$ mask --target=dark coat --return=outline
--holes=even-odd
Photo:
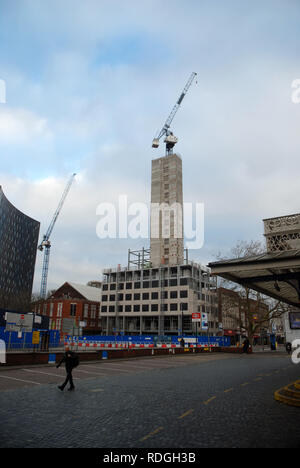
[[[247,353],[246,352],[248,351],[250,344],[249,340],[247,339],[246,338],[243,344],[243,352]]]
[[[71,351],[66,351],[63,357],[56,367],[60,367],[61,364],[65,363],[65,367],[67,372],[70,372],[76,366],[75,361],[75,353]]]

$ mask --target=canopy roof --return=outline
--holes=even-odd
[[[300,250],[289,250],[285,251],[265,253],[260,255],[235,259],[225,260],[209,263],[212,275],[217,275],[226,279],[247,287],[271,297],[296,307],[300,308]]]

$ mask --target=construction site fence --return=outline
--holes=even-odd
[[[49,349],[63,347],[65,343],[61,341],[60,331],[55,330],[33,330],[29,332],[25,331],[21,333],[13,331],[6,331],[4,327],[0,327],[0,339],[5,343],[6,351],[48,351]]]
[[[65,348],[73,350],[88,351],[106,349],[136,349],[159,348],[178,348],[183,347],[182,337],[173,337],[170,340],[160,341],[155,338],[149,337],[147,338],[141,337],[74,337],[67,337],[64,342]],[[183,337],[185,348],[209,348],[230,346],[230,339],[227,337],[187,337],[189,338]]]

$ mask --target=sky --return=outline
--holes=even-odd
[[[214,260],[219,252],[226,254],[238,241],[263,240],[263,218],[299,213],[300,129],[300,105],[292,101],[292,83],[300,77],[300,4],[298,0],[254,0],[248,3],[236,0],[68,0],[0,0],[0,78],[6,89],[5,102],[0,102],[0,183],[7,198],[19,209],[41,223],[40,240],[46,231],[71,173],[78,173],[53,230],[48,289],[58,288],[65,280],[80,283],[101,279],[103,268],[126,266],[128,250],[149,246],[149,239],[99,239],[96,232],[98,204],[116,203],[120,195],[127,195],[129,203],[149,203],[151,190],[151,160],[164,155],[163,143],[158,150],[151,147],[153,138],[162,127],[193,71],[197,76],[173,121],[172,130],[179,140],[175,150],[182,156],[184,202],[205,204],[205,240],[202,248],[191,250],[188,257],[204,265]],[[38,251],[33,291],[39,291],[43,253]]]

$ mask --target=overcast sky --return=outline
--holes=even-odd
[[[240,240],[263,240],[263,218],[299,212],[300,132],[300,105],[292,102],[292,82],[300,77],[300,5],[299,0],[262,0],[249,2],[234,0],[0,0],[0,78],[6,82],[6,103],[0,103],[0,183],[8,199],[23,212],[41,222],[40,238],[45,233],[70,175],[74,172],[78,173],[53,232],[48,287],[56,288],[66,280],[81,283],[101,278],[102,268],[126,265],[128,248],[149,247],[148,239],[100,240],[96,234],[98,203],[117,201],[118,195],[127,194],[129,202],[150,202],[151,160],[164,154],[163,146],[155,150],[151,148],[152,139],[161,128],[193,70],[198,74],[173,122],[172,129],[179,139],[176,149],[183,159],[184,202],[205,203],[205,247],[190,252],[190,258],[204,264],[214,260],[217,252],[226,252]],[[34,289],[39,290],[43,254],[38,251]]]

